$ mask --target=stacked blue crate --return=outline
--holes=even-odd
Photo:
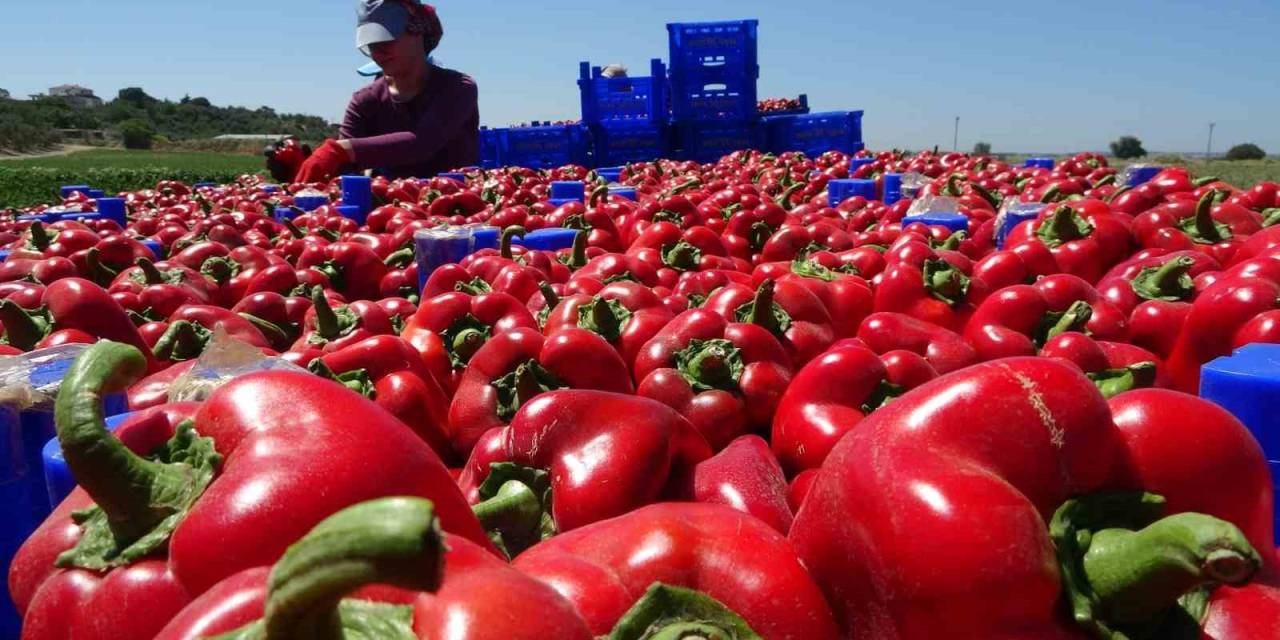
[[[593,139],[593,166],[623,165],[631,162],[648,161],[668,156],[672,152],[668,124],[667,72],[662,60],[652,59],[650,76],[612,78],[604,77],[601,67],[593,67],[587,62],[581,62],[579,81],[583,121],[589,128]]]
[[[501,144],[499,130],[486,128],[482,127],[480,131],[480,162],[482,167],[486,169],[494,169],[503,166],[501,155]]]
[[[540,125],[542,126],[518,127],[498,130],[500,154],[499,158],[503,165],[517,166],[538,169],[559,167],[572,164],[585,165],[588,160],[589,137],[586,127],[579,125]]]
[[[776,153],[799,151],[813,158],[829,151],[840,151],[847,154],[853,154],[863,149],[862,123],[863,111],[838,111],[830,112],[789,115],[768,116],[763,119],[769,151]]]
[[[668,24],[670,51],[671,100],[673,121],[681,158],[709,162],[735,150],[761,148],[764,141],[758,115],[758,20],[724,22]]]

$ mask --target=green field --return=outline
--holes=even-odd
[[[1246,160],[1239,161],[1217,160],[1205,161],[1201,159],[1158,156],[1150,161],[1155,164],[1175,164],[1187,167],[1197,177],[1214,176],[1240,188],[1248,188],[1259,182],[1267,181],[1280,182],[1280,158],[1270,158],[1263,160]]]
[[[130,191],[153,187],[159,180],[172,179],[192,183],[206,180],[223,183],[233,181],[238,175],[264,171],[264,159],[259,155],[197,152],[176,152],[94,149],[57,156],[0,159],[0,207],[23,207],[58,201],[58,187],[68,184],[85,184],[110,192]]]
[[[181,171],[203,171],[220,172],[233,171],[239,173],[255,172],[264,168],[262,156],[193,152],[174,152],[107,149],[95,149],[87,151],[79,151],[67,155],[0,159],[0,170],[21,167],[39,167],[70,171],[81,171],[98,168],[146,169],[165,167]]]

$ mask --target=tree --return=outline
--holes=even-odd
[[[973,154],[975,155],[986,156],[991,154],[992,146],[989,142],[979,142],[974,145]]]
[[[1226,160],[1260,160],[1266,158],[1266,152],[1254,143],[1246,143],[1234,146],[1226,153]]]
[[[138,87],[130,87],[119,90],[116,100],[129,103],[139,107],[144,107],[152,103],[156,102],[156,99],[146,94],[144,90]]]
[[[151,149],[154,132],[149,124],[145,121],[137,119],[132,120],[128,120],[120,124],[119,130],[123,138],[123,144],[126,149]]]
[[[1147,153],[1139,139],[1133,136],[1124,136],[1110,144],[1112,155],[1121,159],[1131,159],[1145,157]]]

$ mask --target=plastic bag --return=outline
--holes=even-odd
[[[213,336],[194,366],[187,372],[175,379],[169,389],[168,396],[169,402],[203,401],[218,388],[239,376],[265,371],[285,370],[307,373],[303,369],[281,358],[266,356],[256,347],[234,339],[219,325],[214,331]]]
[[[957,199],[951,197],[945,196],[926,195],[913,201],[910,207],[904,217],[909,217],[932,214],[940,214],[945,213],[954,214],[959,212],[959,203]]]
[[[71,365],[90,345],[82,344],[65,344],[49,348],[37,350],[14,356],[0,356],[0,404],[8,405],[20,411],[50,405],[55,400],[62,381]]]
[[[923,174],[916,172],[908,172],[901,175],[901,192],[903,197],[909,199],[913,199],[917,197],[922,189],[934,181],[933,179]]]

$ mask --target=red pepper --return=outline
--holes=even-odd
[[[730,217],[724,232],[724,243],[732,256],[750,260],[760,253],[769,239],[789,219],[786,209],[772,201],[765,201],[754,209],[738,211]]]
[[[623,516],[560,535],[542,543],[515,559],[514,567],[551,585],[572,602],[594,634],[606,634],[617,623],[631,632],[617,637],[763,638],[797,640],[828,640],[838,637],[829,606],[784,538],[768,525],[751,516],[719,505],[665,503],[642,508]]]
[[[1243,238],[1261,230],[1260,216],[1246,210],[1246,216],[1254,216],[1248,219],[1215,212],[1213,193],[1208,193],[1196,203],[1188,201],[1172,202],[1153,209],[1137,217],[1133,224],[1133,236],[1140,246],[1147,248],[1161,248],[1173,251],[1193,250],[1207,254],[1223,264],[1228,263],[1243,242]]]
[[[623,205],[602,202],[608,194],[608,186],[602,185],[593,191],[586,206],[579,203],[569,203],[559,208],[547,218],[547,225],[579,230],[585,235],[588,246],[601,248],[610,252],[623,251],[623,247],[620,233],[615,221],[630,213]]]
[[[1167,252],[1163,250],[1147,250],[1116,266],[1099,283],[1098,290],[1104,298],[1122,312],[1128,314],[1145,301],[1158,300],[1168,302],[1190,302],[1198,295],[1195,279],[1202,274],[1221,270],[1220,264],[1205,254],[1193,251]]]
[[[155,349],[157,358],[164,360],[180,361],[197,357],[202,353],[214,330],[220,326],[232,338],[259,348],[270,348],[273,340],[282,340],[283,331],[260,319],[235,313],[228,310],[207,305],[186,305],[174,312],[168,319],[168,326]]]
[[[126,343],[149,353],[149,349],[127,314],[105,290],[91,282],[77,278],[66,278],[53,283],[44,290],[40,307],[26,310],[7,300],[0,304],[0,320],[5,326],[5,339],[8,343],[25,351],[33,349],[41,340],[52,339],[59,331],[72,330],[90,335],[96,338]]]
[[[698,464],[694,472],[694,497],[697,502],[709,504],[721,504],[755,516],[785,536],[791,525],[794,513],[788,503],[788,486],[781,466],[764,439],[753,434],[736,439],[716,455]]]
[[[1033,222],[1020,225],[1013,230],[1006,241],[1006,246],[1014,247],[1024,242],[1040,242],[1050,249],[1061,271],[1078,276],[1094,284],[1113,266],[1130,254],[1130,235],[1125,223],[1110,211],[1106,205],[1096,201],[1079,201],[1047,209]],[[1099,206],[1082,204],[1089,202]]]
[[[634,256],[618,254],[604,254],[590,260],[586,265],[575,271],[570,280],[571,282],[585,279],[599,282],[601,286],[617,281],[628,280],[637,282],[648,287],[658,286],[659,282],[658,269],[651,263]]]
[[[379,284],[388,269],[374,252],[362,245],[346,242],[337,242],[324,247],[314,246],[307,248],[298,258],[298,269],[314,268],[327,276],[334,289],[341,293],[349,300],[376,300],[379,296]]]
[[[439,267],[429,276],[422,292],[422,298],[427,299],[452,292],[463,292],[474,295],[492,292],[499,292],[511,295],[520,300],[526,300],[537,291],[539,283],[547,279],[545,274],[535,269],[512,263],[486,278],[459,265],[450,264]]]
[[[224,640],[245,637],[268,629],[292,637],[373,633],[371,637],[536,640],[547,638],[591,640],[583,619],[552,588],[513,569],[470,541],[441,532],[432,502],[415,498],[397,497],[366,502],[341,511],[320,523],[274,566],[246,570],[224,580],[185,609],[157,636],[157,640],[196,640],[215,636]],[[352,573],[334,570],[346,566],[359,566],[364,570]]]
[[[904,375],[902,370],[890,371],[883,359],[858,341],[843,341],[799,371],[783,395],[773,420],[771,441],[773,448],[784,468],[792,475],[819,467],[837,442],[863,419],[905,392],[937,376],[926,363],[923,375]]]
[[[922,356],[940,374],[946,374],[969,366],[979,361],[973,347],[958,334],[945,328],[898,313],[875,313],[865,319],[856,337],[878,354],[884,355],[894,351],[905,350]]]
[[[768,330],[783,344],[791,355],[794,368],[800,367],[827,349],[836,340],[831,318],[821,299],[799,282],[789,279],[780,281],[765,280],[755,289],[738,285],[729,285],[712,294],[705,303],[705,308],[721,315],[729,322],[753,323]]]
[[[33,638],[77,636],[80,629],[119,630],[106,636],[150,638],[186,603],[235,572],[271,563],[313,526],[342,507],[386,495],[424,496],[433,500],[446,528],[485,545],[484,535],[439,459],[400,422],[371,403],[333,383],[308,374],[277,371],[245,375],[219,388],[203,403],[193,419],[175,429],[121,432],[119,441],[104,428],[101,405],[103,395],[123,390],[146,371],[147,361],[136,348],[103,341],[78,358],[64,380],[55,413],[63,454],[79,485],[20,549],[10,571],[10,584],[18,608],[34,621],[52,621],[58,635],[29,635]],[[94,506],[72,521],[72,512]]]
[[[694,466],[711,456],[711,451],[689,422],[667,407],[633,395],[587,390],[562,390],[545,393],[525,405],[505,427],[487,433],[471,455],[458,481],[485,526],[512,558],[549,536],[618,516],[661,499],[691,499]]]
[[[633,282],[619,281],[605,287],[596,295],[575,294],[560,299],[546,317],[543,332],[549,336],[565,328],[582,328],[598,334],[614,346],[628,366],[632,366],[641,348],[663,328],[674,316],[652,290]]]
[[[791,261],[817,251],[825,251],[840,252],[853,248],[853,242],[847,233],[832,224],[826,223],[818,223],[807,226],[785,224],[776,231],[766,242],[761,250],[760,260],[767,262]]]
[[[752,281],[757,287],[767,279],[799,283],[809,289],[823,304],[827,311],[836,339],[853,337],[864,319],[874,310],[874,295],[869,284],[859,276],[857,268],[849,264],[835,269],[824,266],[818,258],[811,257],[787,263],[767,263],[757,266],[752,276]]]
[[[1067,639],[1158,624],[1183,593],[1219,583],[1240,585],[1264,563],[1250,543],[1271,545],[1271,510],[1256,497],[1269,491],[1266,463],[1257,444],[1239,422],[1207,401],[1166,391],[1143,390],[1117,395],[1110,408],[1092,382],[1069,363],[1047,358],[1020,358],[979,365],[915,389],[860,424],[831,453],[794,522],[789,538],[831,603],[845,637],[913,639],[937,637],[938,628],[963,638],[1027,637]],[[1178,637],[1170,630],[1159,630],[1152,637]],[[1276,620],[1275,610],[1257,614]],[[949,551],[964,544],[964,555]]]
[[[0,266],[0,282],[10,282],[18,280],[33,280],[38,283],[49,284],[63,278],[80,276],[78,270],[72,261],[63,257],[53,257],[41,259],[9,257]]]
[[[1036,285],[1015,285],[996,292],[986,299],[974,314],[966,327],[965,337],[975,349],[980,359],[991,360],[1008,357],[1035,355],[1047,341],[1062,333],[1087,330],[1101,339],[1123,339],[1127,337],[1126,316],[1101,299],[1098,293],[1083,280],[1064,274],[1042,278]]]
[[[297,351],[310,347],[317,348],[327,353],[342,350],[374,336],[393,334],[394,330],[387,314],[376,302],[361,300],[344,305],[332,306],[323,289],[317,286],[311,293],[312,307],[305,317],[302,334],[292,347]]]
[[[985,283],[969,278],[961,270],[941,259],[930,259],[921,268],[904,261],[891,266],[884,272],[875,292],[875,311],[880,312],[896,312],[954,331],[962,331],[971,316],[988,294]]]
[[[522,407],[540,394],[560,388],[591,389],[629,394],[634,391],[629,370],[619,354],[599,335],[580,329],[567,329],[547,337],[532,328],[514,328],[492,336],[478,349],[468,363],[458,385],[450,411],[450,438],[457,452],[466,455],[486,431],[507,425]]]
[[[663,402],[687,417],[716,451],[752,428],[766,428],[791,377],[790,357],[775,337],[760,325],[728,322],[722,315],[706,310],[691,310],[677,316],[643,348],[635,362],[635,378],[640,381],[637,394]]]
[[[649,225],[659,222],[672,222],[683,228],[689,228],[702,222],[695,203],[680,194],[698,186],[700,182],[696,179],[677,186],[662,197],[646,202],[625,217],[621,230],[624,245],[629,246],[636,241]]]
[[[1192,394],[1199,390],[1201,367],[1216,358],[1231,354],[1235,349],[1254,342],[1280,343],[1280,283],[1273,278],[1234,276],[1218,281],[1202,293],[1192,305],[1167,361],[1175,388]]]
[[[330,288],[331,283],[329,277],[317,269],[294,269],[291,264],[273,264],[261,270],[248,272],[246,280],[242,282],[237,282],[238,277],[231,279],[231,286],[242,298],[261,292],[272,292],[287,296],[300,295],[309,296],[311,289],[317,286]]]
[[[734,261],[728,258],[727,251],[720,236],[703,226],[696,226],[683,230],[670,222],[657,222],[647,228],[627,251],[627,255],[639,258],[658,270],[658,281],[665,286],[674,286],[681,273],[692,271],[702,271],[714,269],[735,268]]]
[[[328,353],[309,363],[308,368],[319,375],[332,379],[372,400],[405,423],[444,460],[451,461],[454,457],[447,433],[449,397],[418,354],[406,341],[392,335],[378,335]]]
[[[536,329],[538,325],[527,309],[515,298],[503,293],[492,293],[472,296],[458,291],[427,299],[406,323],[400,335],[419,352],[434,376],[451,393],[455,390],[467,364],[478,350],[494,335],[520,328]]]
[[[989,290],[994,291],[1016,284],[1032,284],[1040,277],[1059,272],[1059,267],[1052,253],[1043,242],[1024,242],[1008,249],[989,254],[974,265],[972,273],[973,278],[983,281]]]

